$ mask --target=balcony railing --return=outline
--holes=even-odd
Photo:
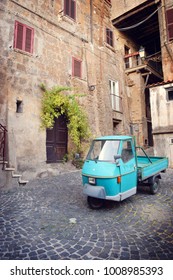
[[[160,55],[154,56],[150,56],[143,58],[140,57],[139,52],[135,52],[135,53],[125,55],[124,58],[125,65],[125,69],[130,71],[130,69],[132,70],[136,68],[148,67],[152,69],[153,69],[154,72],[157,73],[162,76],[162,70],[161,59]]]

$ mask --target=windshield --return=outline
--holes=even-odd
[[[96,160],[105,161],[115,161],[114,156],[116,156],[117,155],[120,141],[114,140],[94,140],[91,147],[89,152],[87,156],[88,161],[89,160],[93,160],[98,161]]]

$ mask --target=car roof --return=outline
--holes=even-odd
[[[107,136],[104,136],[95,138],[94,140],[128,140],[132,139],[132,136],[122,135],[111,135]]]

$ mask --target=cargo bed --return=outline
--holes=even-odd
[[[144,156],[137,156],[137,161],[138,177],[138,181],[142,181],[155,175],[161,172],[164,172],[168,167],[168,159],[164,157],[156,157],[150,156],[152,157]]]

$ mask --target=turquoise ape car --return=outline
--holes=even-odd
[[[160,172],[164,172],[168,166],[168,159],[163,157],[149,157],[141,147],[136,147],[134,138],[130,136],[124,136],[106,136],[97,138],[93,141],[82,169],[82,179],[84,188],[83,191],[85,195],[87,195],[89,206],[94,209],[102,207],[105,200],[121,201],[135,194],[136,194],[138,184],[145,184],[149,185],[152,194],[156,193],[158,189],[161,177]],[[142,149],[144,156],[137,156],[137,148]]]

